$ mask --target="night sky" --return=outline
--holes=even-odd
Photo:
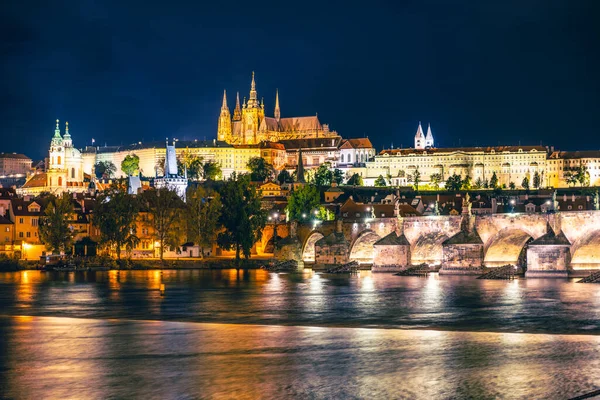
[[[45,157],[56,119],[68,120],[75,145],[82,148],[95,138],[97,144],[124,144],[168,137],[214,139],[223,89],[227,89],[231,111],[236,90],[247,97],[251,74],[255,70],[259,96],[264,96],[268,116],[273,114],[275,91],[279,87],[282,116],[317,115],[344,137],[370,136],[378,151],[385,147],[411,146],[418,121],[431,122],[437,146],[517,144],[552,144],[563,149],[600,149],[600,50],[600,0],[521,0],[509,1],[440,0],[335,2],[199,1],[42,1],[6,0],[0,12],[1,54],[0,106],[1,152],[23,152],[33,158]]]

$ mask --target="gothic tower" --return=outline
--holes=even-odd
[[[278,92],[278,88],[276,92],[275,108],[274,112],[274,116],[277,121],[280,121],[280,116],[281,118],[280,112],[279,99]]]
[[[427,133],[425,139],[425,147],[434,147],[434,139],[431,130],[430,124],[428,124],[428,128]]]
[[[258,100],[255,81],[253,71],[251,86],[250,95],[247,103],[244,104],[244,108],[242,110],[242,127],[241,132],[243,144],[256,144],[260,141],[257,134],[259,129],[260,124],[264,118],[264,109],[261,105]]]
[[[422,128],[421,123],[420,121],[418,127],[414,140],[414,148],[417,149],[424,149],[425,147],[425,137]]]
[[[219,118],[218,123],[218,140],[230,142],[232,133],[232,123],[230,113],[227,105],[226,92],[225,90],[223,96],[223,101]]]
[[[52,192],[62,192],[66,187],[67,179],[66,166],[66,159],[65,161],[66,152],[64,146],[65,145],[64,140],[60,133],[59,122],[57,118],[56,122],[56,126],[54,135],[51,141],[47,169],[47,180],[46,185],[50,190]],[[67,140],[70,141],[70,136],[67,131],[65,135]]]
[[[233,121],[240,121],[242,118],[242,114],[239,97],[239,92],[237,92],[236,97],[236,104],[233,115]]]

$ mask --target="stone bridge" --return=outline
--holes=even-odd
[[[304,263],[313,264],[315,268],[351,261],[372,265],[374,270],[399,270],[417,264],[441,265],[441,273],[464,273],[479,269],[483,266],[492,267],[510,264],[526,267],[528,276],[556,276],[581,275],[600,268],[600,211],[576,211],[551,214],[496,214],[476,216],[464,214],[460,216],[433,216],[397,218],[347,218],[342,220],[300,224],[295,231]]]

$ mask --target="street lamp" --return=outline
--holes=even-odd
[[[277,236],[277,226],[279,218],[279,213],[277,212],[275,212],[270,216],[268,218],[269,221],[273,220],[274,222],[274,228],[273,241],[274,251],[275,251]]]
[[[514,213],[515,201],[514,199],[511,199],[509,202],[511,206],[511,213]]]

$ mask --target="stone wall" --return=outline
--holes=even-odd
[[[554,245],[530,245],[527,250],[527,266],[526,277],[567,277],[570,260],[570,250],[568,246]]]
[[[458,269],[471,268],[473,267],[478,268],[482,266],[484,253],[483,250],[483,244],[452,244],[443,246],[443,256],[442,269]]]
[[[376,245],[374,248],[374,259],[372,269],[373,272],[394,272],[404,270],[410,263],[410,245]]]

